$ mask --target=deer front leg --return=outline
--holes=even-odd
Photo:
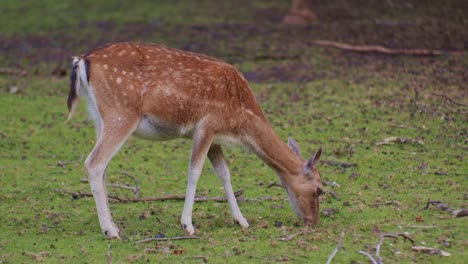
[[[86,170],[88,175],[91,188],[96,205],[100,226],[105,236],[109,238],[119,238],[119,230],[112,220],[108,202],[108,198],[105,181],[105,170],[112,157],[121,147],[132,132],[134,128],[130,123],[128,127],[110,127],[106,130],[104,129],[98,133],[97,143],[91,153],[86,159],[85,164]]]
[[[249,225],[247,221],[243,216],[238,206],[237,201],[232,188],[229,170],[227,165],[225,161],[222,149],[220,145],[212,145],[208,153],[208,156],[211,162],[216,173],[221,180],[226,194],[227,199],[229,203],[232,215],[235,221],[237,221],[242,227],[247,228]]]
[[[201,130],[197,130],[194,134],[193,138],[193,142],[191,156],[186,194],[184,207],[181,219],[181,224],[186,233],[190,235],[195,235],[195,230],[192,224],[192,213],[196,190],[197,183],[199,179],[203,166],[204,162],[213,139],[213,136]]]

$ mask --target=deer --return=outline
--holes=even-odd
[[[96,144],[84,163],[89,180],[101,229],[107,238],[119,238],[120,230],[113,222],[110,211],[105,181],[105,172],[110,161],[131,135],[150,140],[163,141],[179,138],[192,139],[185,203],[180,221],[185,233],[194,236],[196,231],[192,223],[192,214],[197,184],[207,156],[216,174],[221,180],[233,219],[244,229],[250,225],[240,210],[231,183],[231,177],[222,147],[234,143],[245,147],[253,152],[276,173],[288,196],[291,207],[300,220],[307,226],[317,225],[319,220],[319,196],[324,192],[318,167],[322,151],[321,146],[309,159],[303,160],[297,143],[291,136],[285,144],[269,124],[245,78],[233,65],[205,55],[179,50],[162,45],[130,42],[110,44],[93,49],[79,56],[73,57],[70,89],[67,102],[69,121],[76,110],[80,98],[86,98],[89,115],[96,125]]]

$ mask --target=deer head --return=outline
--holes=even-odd
[[[307,160],[302,159],[299,147],[297,143],[293,138],[288,138],[288,145],[293,152],[303,161],[302,166],[298,171],[296,175],[291,175],[280,177],[288,181],[288,183],[284,185],[288,195],[290,203],[294,211],[301,220],[307,225],[316,225],[319,221],[319,197],[323,192],[323,187],[320,174],[317,165],[321,157],[322,149],[320,148]]]

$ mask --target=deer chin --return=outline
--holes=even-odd
[[[288,190],[287,190],[289,201],[291,206],[293,210],[297,216],[303,223],[304,225],[309,226],[314,226],[318,224],[319,222],[319,199],[317,196],[310,205],[308,205],[304,203],[305,207],[301,208],[300,202],[298,198],[291,194],[292,193]]]
[[[304,215],[302,211],[301,211],[299,207],[297,198],[290,192],[288,188],[285,188],[288,194],[289,201],[292,209],[293,209],[294,212],[301,221],[305,221]]]

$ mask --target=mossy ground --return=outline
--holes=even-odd
[[[432,256],[412,251],[408,241],[385,239],[381,255],[386,263],[463,263],[466,258],[466,218],[454,218],[448,213],[434,208],[423,210],[428,199],[443,201],[452,208],[466,208],[468,166],[466,162],[467,140],[467,54],[434,57],[407,57],[352,53],[311,46],[310,40],[321,38],[360,44],[379,44],[397,48],[432,48],[450,51],[463,49],[467,38],[465,1],[450,1],[440,7],[429,1],[390,1],[380,4],[369,1],[338,1],[334,4],[316,2],[320,22],[305,28],[291,28],[280,25],[281,16],[288,10],[288,2],[254,1],[137,1],[117,3],[113,1],[92,1],[68,2],[47,0],[40,4],[35,1],[6,1],[2,2],[0,67],[26,69],[29,74],[25,77],[0,75],[0,184],[0,263],[28,263],[32,261],[55,263],[149,262],[154,263],[202,263],[205,258],[211,263],[265,263],[269,262],[324,263],[335,247],[342,229],[346,229],[343,246],[334,259],[335,263],[368,263],[359,250],[373,251],[380,232],[408,232],[417,244],[441,249],[450,253],[450,257]],[[272,171],[252,155],[240,148],[226,149],[235,190],[243,190],[246,198],[272,196],[272,200],[240,203],[241,210],[252,226],[242,231],[231,219],[227,203],[195,203],[194,218],[201,239],[139,244],[133,242],[160,233],[168,237],[183,235],[178,223],[184,202],[111,203],[114,220],[123,230],[122,240],[109,241],[101,234],[92,198],[74,199],[55,190],[89,191],[89,185],[80,181],[85,176],[83,161],[94,145],[95,129],[87,119],[84,104],[71,122],[65,124],[68,79],[49,75],[54,68],[68,68],[70,57],[102,43],[130,40],[161,43],[218,57],[233,63],[245,74],[271,124],[282,138],[295,137],[305,154],[311,154],[322,145],[324,160],[357,163],[355,167],[345,168],[322,164],[321,171],[323,181],[339,183],[339,187],[326,186],[326,191],[336,191],[339,200],[328,193],[322,197],[321,209],[336,209],[332,216],[322,216],[320,224],[309,232],[286,242],[277,239],[301,231],[301,226],[290,208],[283,189],[268,184],[279,181]],[[111,162],[107,172],[107,181],[134,184],[124,173],[137,176],[143,196],[161,196],[167,194],[184,194],[191,141],[154,142],[131,138]],[[207,162],[197,191],[204,196],[223,196],[221,185]],[[423,143],[376,144],[390,137],[409,138]],[[111,188],[110,193],[131,197],[128,191]]]

